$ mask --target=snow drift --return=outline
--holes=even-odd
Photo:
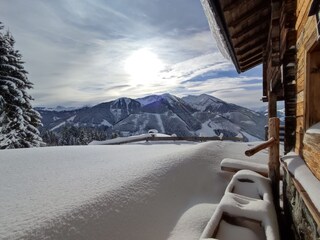
[[[1,184],[0,193],[0,235],[2,239],[102,239],[115,240],[128,238],[141,240],[148,239],[198,239],[212,215],[223,194],[232,174],[220,171],[220,162],[224,157],[246,159],[244,152],[248,147],[248,143],[217,142],[197,143],[187,143],[177,142],[173,144],[137,144],[113,146],[54,147],[0,151],[0,180]],[[267,159],[266,153],[260,153],[248,161],[264,162],[263,158]]]

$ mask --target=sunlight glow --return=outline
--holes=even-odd
[[[150,85],[159,81],[159,74],[164,67],[163,62],[159,59],[157,55],[150,50],[146,48],[142,48],[132,53],[125,61],[125,71],[129,74],[132,85]]]

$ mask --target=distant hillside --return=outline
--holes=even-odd
[[[41,132],[53,132],[59,134],[64,126],[98,128],[105,132],[110,137],[114,134],[121,136],[127,136],[145,133],[150,129],[157,129],[160,133],[175,134],[178,136],[218,136],[222,133],[226,136],[232,137],[242,135],[245,140],[254,140],[263,139],[264,135],[264,127],[266,123],[266,117],[262,114],[237,105],[228,103],[209,95],[204,94],[197,96],[189,96],[181,98],[168,94],[161,95],[153,95],[138,99],[120,98],[113,101],[101,103],[92,107],[86,107],[73,110],[67,110],[61,111],[61,106],[59,111],[42,108],[37,108],[42,116],[43,127]]]

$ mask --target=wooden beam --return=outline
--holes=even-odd
[[[249,63],[245,65],[240,65],[240,69],[243,71],[247,70],[261,63],[262,63],[262,59],[257,59],[257,60],[251,63]]]
[[[234,39],[238,38],[239,36],[244,35],[250,31],[251,31],[259,27],[261,28],[265,28],[268,22],[263,15],[259,20],[248,25],[248,26],[233,34],[232,34],[231,38]]]
[[[262,0],[259,4],[255,6],[251,9],[240,16],[230,23],[228,23],[228,27],[229,26],[233,27],[237,25],[241,25],[244,22],[249,20],[252,16],[257,15],[261,15],[261,12],[268,8],[268,1]]]
[[[251,51],[244,55],[241,55],[239,58],[239,62],[242,62],[243,63],[254,58],[258,55],[261,55],[261,58],[263,58],[263,53],[262,48],[255,48],[257,49],[252,49],[255,51]]]
[[[252,44],[253,43],[257,41],[259,41],[263,39],[266,43],[267,42],[267,38],[268,36],[266,32],[266,29],[262,29],[262,30],[249,37],[245,38],[244,38],[236,44],[234,46],[235,49],[242,48]]]
[[[238,4],[243,2],[241,1],[243,0],[232,0],[230,4],[227,5],[222,8],[224,12],[233,10],[234,8],[238,7]]]
[[[268,117],[271,118],[276,117],[277,115],[277,95],[273,92],[270,91],[270,88],[268,91],[268,98],[269,102],[268,107]]]
[[[273,195],[274,204],[277,211],[280,207],[279,206],[279,193],[280,171],[280,163],[279,142],[279,132],[280,122],[279,118],[275,117],[269,119],[269,139],[274,137],[275,141],[274,144],[271,145],[269,151],[269,160],[268,164],[269,170],[269,174],[268,174],[271,181],[271,184]]]
[[[272,78],[272,82],[271,86],[272,84],[271,88],[272,86],[272,91],[277,92],[275,91],[279,91],[279,88],[278,87],[281,83],[281,72],[279,71],[277,71],[275,76]]]
[[[267,68],[266,53],[266,49],[264,49],[263,64],[262,75],[263,73],[263,87],[262,91],[263,90],[262,94],[265,98],[262,98],[262,99],[264,103],[266,98],[267,100],[268,95],[267,90]]]
[[[256,54],[254,55],[249,58],[248,58],[241,62],[239,60],[240,64],[242,64],[246,65],[251,63],[252,62],[256,62],[258,60],[262,60],[262,52],[258,53],[254,53]]]
[[[246,151],[245,150],[245,155],[249,157],[252,156],[262,150],[266,148],[268,148],[276,142],[276,139],[272,137],[269,140],[261,144],[257,145],[257,146]]]
[[[261,40],[255,43],[256,44],[249,45],[242,49],[238,51],[236,51],[237,56],[238,55],[242,55],[249,52],[252,52],[254,49],[259,48],[261,51],[261,53],[263,48],[262,46],[265,41],[265,39],[261,39]]]

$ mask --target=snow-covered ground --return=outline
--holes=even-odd
[[[171,143],[139,143],[115,146],[82,146],[37,148],[0,151],[0,239],[106,239],[110,240],[129,239],[149,240],[180,239],[198,239],[215,210],[222,197],[231,177],[230,173],[220,171],[220,163],[223,158],[236,158],[256,162],[265,163],[267,156],[264,151],[249,159],[244,154],[245,150],[252,147],[252,143],[216,142],[202,143],[179,142]]]

